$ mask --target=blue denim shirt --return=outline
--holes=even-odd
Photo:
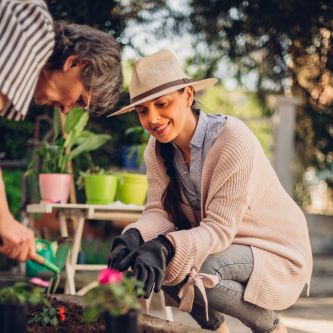
[[[199,110],[199,117],[195,132],[190,143],[191,161],[189,169],[187,166],[179,148],[173,142],[173,146],[175,150],[174,159],[174,163],[181,185],[183,188],[184,193],[193,209],[198,213],[201,211],[201,181],[203,165],[208,152],[215,142],[225,124],[227,117],[222,115],[214,114],[206,114]]]

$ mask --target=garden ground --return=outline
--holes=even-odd
[[[315,255],[314,260],[314,271],[311,284],[311,298],[301,297],[295,305],[288,309],[279,313],[283,321],[288,328],[288,333],[333,333],[333,255]],[[173,312],[176,322],[193,327],[199,327],[196,323],[188,314],[173,308]],[[251,333],[251,330],[247,328],[240,322],[236,319],[231,317],[227,317],[227,321],[230,327],[231,333]],[[157,297],[154,297],[152,304],[151,315],[161,318],[165,318],[164,312],[161,308]],[[87,283],[92,277],[92,273],[78,273],[78,283]]]
[[[281,318],[287,327],[289,333],[333,333],[333,255],[314,255],[314,269],[311,284],[311,297],[307,298],[303,297],[299,299],[297,303],[289,309],[280,312]],[[232,333],[251,333],[251,330],[247,328],[235,318],[227,317],[228,322]],[[175,310],[173,311],[176,321],[188,325],[198,326],[188,314]],[[158,302],[150,314],[163,318],[164,314],[158,307]]]

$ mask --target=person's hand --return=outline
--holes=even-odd
[[[0,252],[12,259],[15,259],[23,262],[29,259],[36,254],[35,247],[35,241],[34,236],[32,231],[14,219],[12,215],[9,215],[1,221],[0,240]]]
[[[175,251],[172,244],[167,237],[161,235],[156,238],[145,243],[125,257],[119,264],[118,266],[120,270],[125,270],[132,266],[133,274],[139,282],[140,280],[143,284],[143,296],[148,299],[154,287],[154,291],[156,292],[160,291],[166,272],[166,267],[174,255]]]
[[[122,271],[124,271],[119,268],[119,264],[129,253],[137,248],[144,243],[141,235],[138,229],[133,228],[128,230],[123,234],[115,238],[112,245],[111,253],[108,259],[108,267]]]

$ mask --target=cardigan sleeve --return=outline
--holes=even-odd
[[[129,229],[134,228],[138,229],[145,242],[155,238],[159,235],[163,234],[164,235],[174,230],[175,226],[168,218],[168,215],[163,208],[162,203],[162,197],[165,187],[159,176],[159,172],[155,156],[154,155],[155,146],[153,139],[149,143],[145,152],[145,160],[147,168],[148,188],[147,202],[143,213],[137,221],[127,226],[123,231],[123,233]]]
[[[225,145],[211,179],[209,187],[209,195],[207,200],[203,219],[199,226],[191,229],[172,232],[167,235],[168,239],[172,242],[175,248],[175,255],[169,265],[165,281],[165,284],[175,284],[175,281],[180,282],[194,269],[198,272],[205,259],[211,254],[220,252],[227,248],[232,242],[236,235],[249,202],[249,189],[254,157],[254,142],[238,136]]]

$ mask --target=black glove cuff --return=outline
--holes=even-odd
[[[166,249],[168,253],[167,258],[167,264],[169,263],[174,256],[175,254],[175,250],[173,245],[169,239],[165,236],[164,235],[160,235],[157,237],[162,244]]]
[[[124,245],[131,250],[136,248],[143,244],[145,242],[144,241],[138,229],[134,228],[128,229],[125,233],[120,235],[115,238],[112,246],[112,250],[116,248],[118,245],[122,244]]]
[[[139,241],[140,245],[144,243],[144,241],[141,235],[141,234],[138,229],[134,228],[131,228],[127,230],[123,235],[132,235]]]

